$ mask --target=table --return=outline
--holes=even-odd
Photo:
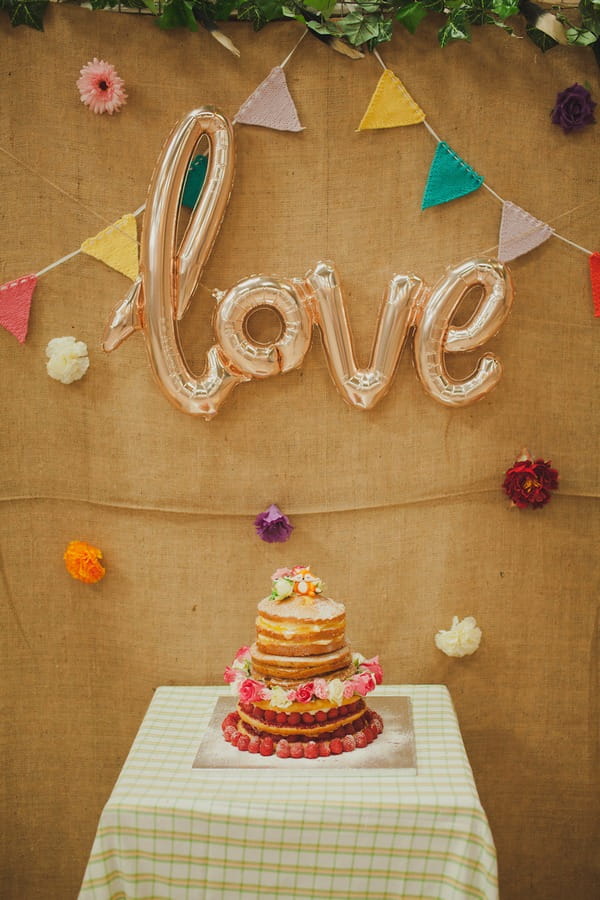
[[[495,845],[477,793],[449,693],[444,685],[379,686],[375,696],[408,695],[412,700],[417,759],[417,775],[397,769],[298,770],[250,769],[192,769],[192,763],[218,696],[229,694],[226,687],[158,687],[101,818],[81,888],[80,900],[196,900],[213,897],[222,900],[283,900],[408,898],[498,898]]]

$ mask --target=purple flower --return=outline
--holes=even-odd
[[[595,122],[593,111],[596,105],[592,99],[589,91],[582,85],[575,83],[570,87],[557,94],[556,102],[551,114],[551,120],[553,124],[560,125],[565,133],[582,130],[586,126]]]
[[[284,542],[288,540],[291,534],[293,527],[289,520],[274,503],[268,509],[257,516],[254,523],[258,535],[265,541],[270,543],[277,542]]]

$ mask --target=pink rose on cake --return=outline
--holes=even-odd
[[[376,684],[381,684],[383,679],[383,672],[382,667],[379,661],[379,656],[377,655],[371,659],[361,661],[361,668],[369,670],[374,676]]]
[[[368,672],[355,675],[346,682],[344,689],[344,695],[347,699],[355,694],[365,697],[375,686],[375,676]]]
[[[240,671],[235,669],[230,666],[226,666],[224,673],[224,681],[228,684],[232,684],[236,681],[242,677]]]
[[[239,685],[239,698],[243,703],[255,702],[268,699],[268,689],[266,689],[265,685],[248,677]]]
[[[323,678],[316,678],[313,682],[313,688],[315,697],[319,699],[324,700],[328,699],[328,686],[327,681]]]
[[[313,682],[309,682],[301,685],[296,689],[295,694],[295,698],[296,702],[303,703],[308,703],[312,699],[314,691],[314,686]]]
[[[237,652],[234,659],[234,662],[242,661],[243,660],[250,659],[250,648],[247,646],[242,646]]]

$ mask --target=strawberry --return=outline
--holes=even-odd
[[[280,712],[276,714],[276,718],[275,720],[277,725],[282,725],[286,724],[287,720],[287,714],[283,712]]]
[[[376,734],[381,734],[383,730],[383,723],[380,717],[376,716],[373,719],[371,727],[375,730]]]
[[[338,738],[335,738],[330,741],[330,749],[332,754],[337,755],[342,754],[343,750],[342,740]]]
[[[304,754],[304,746],[301,742],[297,742],[290,745],[290,756],[293,758],[302,758]]]
[[[291,749],[290,745],[286,739],[282,739],[278,741],[276,748],[276,755],[280,758],[289,758],[291,753]]]
[[[231,743],[233,746],[237,746],[241,733],[236,730],[232,733],[231,738]]]
[[[309,741],[308,743],[304,745],[304,757],[308,759],[314,759],[318,758],[319,754],[319,749],[317,743],[313,741]]]
[[[314,724],[314,716],[310,713],[305,711],[302,715],[302,722],[306,724]]]
[[[232,736],[237,730],[234,725],[229,725],[223,730],[223,735],[226,741],[231,743]]]
[[[363,732],[369,745],[375,738],[376,734],[372,726],[369,725],[364,728]]]
[[[324,741],[319,744],[319,755],[322,757],[329,757],[331,753],[329,741]]]
[[[264,712],[264,721],[271,724],[276,721],[276,714],[275,710],[271,709],[266,709]]]
[[[337,707],[332,707],[328,712],[328,716],[327,716],[329,720],[334,720],[338,718],[339,712],[339,711]]]
[[[267,736],[260,739],[259,751],[261,755],[265,756],[269,756],[273,754],[274,750],[274,743],[272,738]]]
[[[355,749],[356,745],[355,739],[353,735],[349,734],[344,737],[342,741],[342,745],[344,752],[350,752]]]
[[[322,723],[326,721],[327,719],[327,712],[324,710],[318,710],[315,714],[315,719],[318,723]]]
[[[248,751],[255,754],[259,752],[260,742],[260,738],[256,735],[251,737],[248,748]]]
[[[243,751],[247,751],[249,747],[250,740],[249,736],[245,734],[241,734],[237,744],[238,750]]]
[[[301,721],[301,715],[297,712],[292,712],[288,717],[288,722],[290,726],[298,725]]]
[[[356,734],[355,739],[355,744],[356,748],[363,748],[367,746],[367,740],[364,734],[365,733],[361,731]]]

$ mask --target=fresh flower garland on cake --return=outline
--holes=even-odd
[[[382,683],[383,672],[378,655],[370,659],[366,659],[359,653],[352,653],[352,661],[356,671],[350,678],[344,679],[335,678],[328,682],[323,678],[316,678],[295,688],[287,691],[277,685],[270,688],[262,681],[251,678],[251,666],[250,647],[244,646],[238,650],[231,665],[225,668],[224,679],[231,687],[232,694],[244,702],[265,701],[280,709],[285,709],[295,702],[306,703],[316,699],[328,700],[338,705],[343,698],[349,699],[356,694],[364,697]]]

